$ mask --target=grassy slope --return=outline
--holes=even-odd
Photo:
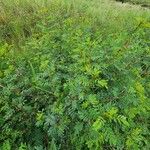
[[[0,36],[1,40],[0,41],[5,40],[11,44],[13,43],[17,44],[21,44],[21,42],[25,41],[26,37],[31,36],[35,31],[36,33],[36,28],[34,28],[36,24],[39,20],[43,20],[44,21],[48,15],[49,14],[51,14],[56,11],[55,8],[57,9],[57,5],[61,5],[63,10],[59,10],[60,12],[64,10],[63,9],[64,5],[68,4],[66,6],[69,14],[70,10],[72,14],[76,14],[77,11],[84,12],[88,15],[93,16],[93,22],[95,21],[100,22],[100,25],[107,28],[107,32],[106,30],[105,33],[110,32],[114,32],[118,31],[127,30],[129,31],[136,26],[138,22],[136,21],[143,17],[143,20],[149,20],[150,16],[149,10],[145,10],[139,7],[133,7],[126,5],[119,5],[118,7],[118,4],[111,1],[103,0],[84,1],[76,0],[66,0],[62,1],[58,0],[54,2],[49,2],[49,0],[47,2],[47,4],[42,1],[38,1],[34,2],[33,0],[27,0],[16,2],[18,1],[12,0],[14,1],[6,0],[1,0],[0,3],[0,31],[1,29]],[[54,13],[53,15],[58,15]]]

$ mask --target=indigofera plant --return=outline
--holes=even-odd
[[[131,34],[127,32],[123,32],[104,34],[103,29],[99,28],[99,24],[93,21],[83,13],[75,15],[65,16],[55,23],[53,16],[49,17],[46,23],[41,21],[37,22],[36,27],[39,33],[35,33],[30,37],[27,38],[24,44],[20,46],[21,51],[16,51],[13,45],[3,44],[0,45],[0,123],[1,132],[0,141],[1,142],[0,149],[5,150],[59,150],[77,150],[122,149],[145,150],[149,149],[149,112],[150,108],[149,97],[150,90],[149,77],[149,60],[150,56],[149,45],[147,38],[148,27],[140,26]]]

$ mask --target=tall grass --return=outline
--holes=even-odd
[[[106,0],[82,0],[84,1],[76,0],[57,0],[53,1],[49,0],[41,1],[43,0],[24,0],[20,1],[14,0],[0,0],[0,35],[1,41],[5,41],[11,44],[19,45],[25,41],[28,37],[37,32],[36,26],[38,22],[42,20],[44,22],[48,21],[48,17],[51,13],[54,16],[62,18],[67,16],[67,14],[70,15],[85,14],[91,18],[92,16],[92,22],[99,22],[99,25],[103,30],[106,34],[110,32],[121,32],[125,31],[129,32],[133,30],[138,24],[140,19],[148,21],[150,20],[150,10],[134,7],[120,5],[120,6],[112,1]]]

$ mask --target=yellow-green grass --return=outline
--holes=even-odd
[[[142,21],[147,23],[150,19],[150,10],[135,6],[128,5],[124,4],[119,4],[113,1],[107,0],[57,0],[53,1],[47,0],[44,1],[40,0],[21,0],[23,1],[15,0],[1,0],[0,3],[0,41],[6,41],[7,43],[14,44],[18,45],[23,43],[27,38],[38,32],[36,25],[39,21],[43,22],[47,22],[49,16],[55,16],[55,22],[64,17],[68,15],[74,15],[78,16],[78,14],[83,14],[90,17],[92,22],[98,22],[102,30],[105,34],[115,32],[130,32]]]

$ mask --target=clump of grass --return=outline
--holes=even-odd
[[[51,9],[52,8],[48,6],[52,4],[50,3],[47,5],[46,1],[38,1],[30,0],[32,1],[26,0],[21,1],[11,0],[13,1],[7,0],[1,0],[0,3],[0,31],[1,29],[0,37],[2,41],[5,41],[11,44],[19,45],[27,38],[32,35],[33,32],[36,31],[36,27],[35,26],[38,21],[44,20],[45,19],[47,10]]]

